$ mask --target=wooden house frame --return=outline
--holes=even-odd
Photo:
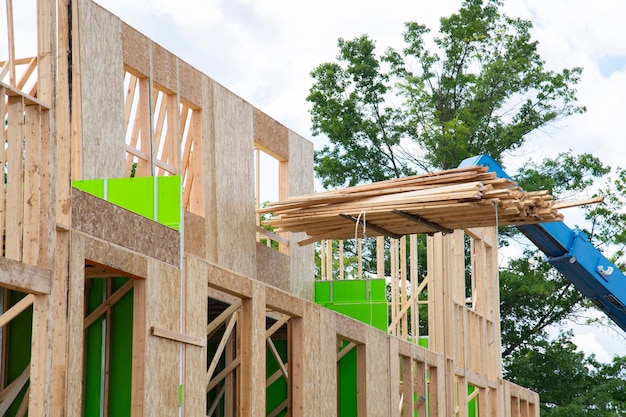
[[[359,416],[451,416],[469,416],[468,403],[474,400],[480,416],[538,417],[538,395],[504,380],[501,373],[497,271],[497,238],[494,226],[428,237],[429,348],[425,348],[410,340],[409,324],[419,302],[401,291],[411,279],[405,242],[391,241],[398,247],[390,332],[382,331],[314,304],[313,247],[296,244],[306,236],[296,233],[277,235],[261,228],[255,214],[255,148],[278,159],[280,198],[313,192],[313,145],[90,0],[19,0],[36,11],[29,30],[37,35],[35,56],[22,56],[13,14],[17,1],[4,0],[7,36],[0,37],[7,55],[0,64],[0,112],[4,119],[0,160],[5,179],[0,198],[0,281],[1,309],[0,415],[22,416],[109,415],[122,406],[125,415],[330,416],[338,414],[338,366],[350,352],[356,352],[356,409]],[[178,231],[72,187],[72,181],[125,177],[179,175],[181,179],[181,223]],[[12,323],[29,310],[25,363],[15,377],[7,369],[17,363],[9,341],[19,339]],[[465,283],[465,235],[471,240],[472,300],[467,302]],[[267,392],[274,383],[284,385],[287,395],[271,407]],[[115,323],[129,323],[124,337],[115,336]],[[127,385],[106,382],[122,371]],[[258,240],[279,242],[277,251]]]

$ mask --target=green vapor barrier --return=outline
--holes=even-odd
[[[85,379],[84,416],[101,416],[104,408],[104,391],[108,388],[108,415],[119,417],[130,416],[131,408],[132,356],[133,304],[133,291],[132,289],[111,307],[110,320],[106,320],[106,314],[102,315],[87,328],[85,334]],[[107,280],[111,279],[112,293],[122,286],[129,278],[116,278],[88,279],[86,285],[88,314],[103,303],[103,295],[107,285]],[[105,367],[105,356],[106,337],[110,337],[108,359],[109,363],[108,384],[103,371]]]
[[[351,280],[315,281],[315,300],[317,304],[365,323],[386,332],[388,324],[387,315],[386,283],[385,279],[372,279],[368,280]]]
[[[272,412],[288,398],[288,387],[287,382],[283,374],[270,385],[266,387],[266,413],[268,416]],[[266,379],[273,375],[279,369],[279,365],[269,347],[266,347]],[[288,345],[286,340],[272,340],[283,363],[288,363],[287,359]],[[223,385],[223,381],[207,393],[207,404],[213,404]],[[222,396],[217,406],[211,415],[214,416],[225,416],[225,410],[224,397]],[[213,358],[217,352],[218,343],[210,342],[207,350],[209,363]],[[225,368],[224,354],[222,353],[213,376],[215,376]],[[274,416],[282,417],[287,415],[287,407]]]
[[[287,382],[283,376],[279,378],[266,388],[266,413],[268,416],[272,412],[288,398],[288,389]],[[279,365],[269,347],[266,350],[266,378],[268,378],[279,370]],[[287,340],[272,340],[283,363],[287,362]],[[275,415],[278,417],[282,417],[287,415],[287,409],[286,409]]]
[[[372,279],[368,280],[349,280],[315,281],[315,302],[329,309],[345,315],[372,326],[387,333],[388,321],[388,311],[386,293],[386,279]],[[357,350],[352,348],[338,363],[338,407],[339,416],[357,416]],[[342,348],[346,346],[345,340]]]
[[[80,190],[105,200],[140,215],[156,221],[169,227],[179,230],[181,215],[181,176],[160,176],[158,177],[143,177],[87,180],[73,181],[72,186]]]
[[[7,354],[6,369],[6,380],[8,384],[20,376],[26,367],[28,367],[31,359],[31,352],[32,330],[33,307],[31,305],[14,318],[7,326],[6,341]],[[30,383],[28,381],[22,389],[4,415],[7,417],[14,417]],[[6,309],[7,309],[19,302],[26,294],[15,291],[9,291],[9,304]]]

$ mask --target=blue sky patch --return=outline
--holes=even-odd
[[[598,60],[598,65],[601,75],[608,78],[612,73],[626,70],[626,55],[609,55]]]

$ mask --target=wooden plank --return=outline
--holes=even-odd
[[[33,304],[35,297],[33,294],[29,294],[24,297],[18,302],[10,308],[0,315],[0,327],[2,327],[8,323],[22,312]]]
[[[202,347],[206,346],[206,340],[201,337],[197,337],[166,329],[154,326],[150,326],[150,333],[151,335],[164,338],[182,343]]]
[[[50,270],[43,269],[6,258],[0,257],[0,285],[7,288],[27,293],[42,294],[49,294],[51,290],[52,274]]]
[[[22,205],[24,209],[23,238],[23,254],[22,258],[23,262],[32,265],[39,265],[39,241],[41,234],[39,228],[40,225],[39,221],[41,209],[40,204],[40,195],[41,185],[40,181],[41,165],[41,109],[37,106],[30,105],[25,107],[24,122],[24,144],[25,152],[23,196],[24,200]]]
[[[45,415],[47,411],[50,407],[48,394],[49,392],[49,382],[47,376],[49,374],[48,363],[48,327],[49,297],[45,295],[36,295],[34,299],[33,310],[30,374],[28,404],[28,410],[31,415]]]
[[[83,409],[84,369],[83,355],[84,341],[84,328],[83,324],[85,307],[84,256],[84,242],[81,234],[71,233],[70,247],[69,272],[67,337],[73,342],[68,344],[67,354],[66,391],[66,415],[82,415]]]
[[[66,383],[68,347],[68,294],[70,247],[70,231],[50,231],[55,234],[54,257],[52,288],[50,297],[51,319],[51,374],[56,376],[51,381],[51,398],[50,415],[54,417],[63,417],[65,412]]]
[[[22,254],[23,196],[23,169],[22,171],[23,157],[22,149],[23,143],[23,101],[21,97],[8,96],[8,103],[7,137],[8,155],[7,188],[6,194],[7,202],[5,252],[5,256],[10,259],[20,261],[22,260]]]
[[[266,401],[265,388],[265,365],[266,361],[265,336],[265,297],[264,286],[259,283],[252,283],[252,298],[243,300],[242,309],[241,325],[238,329],[241,333],[241,366],[240,371],[241,375],[240,406],[238,415],[245,417],[264,415]]]
[[[146,371],[145,367],[146,345],[147,326],[146,313],[146,298],[147,284],[145,280],[135,280],[133,291],[133,319],[132,352],[131,395],[131,417],[144,417],[145,385]]]
[[[129,279],[124,285],[117,290],[101,304],[84,318],[83,326],[86,329],[97,319],[103,314],[107,312],[110,308],[126,294],[133,289],[134,283],[134,279]]]
[[[66,227],[70,226],[70,173],[73,162],[80,156],[72,153],[72,125],[70,117],[70,104],[72,99],[70,95],[69,78],[71,71],[68,58],[72,49],[69,36],[70,19],[68,13],[70,9],[71,0],[62,0],[57,2],[57,17],[58,21],[57,40],[57,55],[54,60],[57,64],[57,75],[54,105],[55,142],[55,146],[50,152],[54,152],[55,168],[50,181],[54,183],[55,191],[54,198],[55,212],[55,223]],[[77,176],[73,178],[81,178]]]
[[[204,342],[206,345],[206,328],[208,304],[208,288],[207,284],[208,268],[206,262],[195,256],[185,256],[185,275],[184,286],[185,300],[185,332],[194,335],[204,335]],[[185,415],[203,415],[206,411],[206,393],[203,384],[206,368],[197,365],[201,363],[206,364],[207,348],[203,347],[190,345],[185,348],[185,357],[183,410]]]
[[[10,86],[16,86],[16,70],[15,41],[14,20],[13,11],[12,0],[6,0],[7,21],[8,43],[8,62],[10,78]]]

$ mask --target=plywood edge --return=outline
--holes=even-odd
[[[184,334],[180,332],[167,329],[160,327],[155,326],[151,326],[149,330],[150,334],[154,336],[171,340],[186,344],[191,345],[202,347],[206,347],[206,340],[205,338]]]
[[[118,272],[122,275],[134,278],[147,278],[147,257],[144,255],[115,244],[87,235],[83,235],[85,251],[85,256],[86,262],[92,265],[101,267]]]
[[[71,227],[75,230],[112,243],[145,255],[156,260],[178,267],[180,263],[180,239],[179,232],[173,229],[79,190],[72,187],[71,213],[72,211]]]
[[[253,279],[244,275],[207,261],[208,269],[208,286],[234,296],[241,298],[252,298],[252,293]]]
[[[52,274],[52,270],[43,269],[6,258],[0,256],[0,286],[26,293],[41,294],[50,294],[51,288]]]
[[[266,291],[266,301],[268,307],[274,310],[293,317],[302,317],[304,313],[304,300],[279,289],[267,286]]]

